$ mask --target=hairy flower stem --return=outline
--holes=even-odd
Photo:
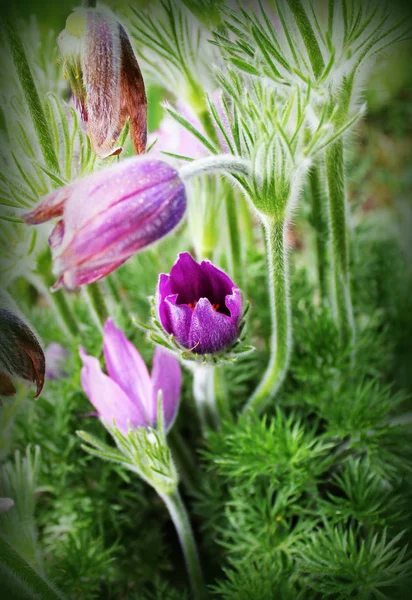
[[[208,597],[207,590],[203,578],[197,549],[192,530],[187,511],[177,489],[168,494],[161,493],[159,494],[167,507],[176,529],[182,549],[193,592],[193,598],[196,600],[203,600]]]
[[[328,247],[330,236],[330,227],[329,218],[326,209],[326,202],[322,185],[320,171],[319,167],[314,166],[309,173],[309,178],[312,206],[312,222],[316,235],[317,266],[319,290],[322,303],[327,300],[330,292],[328,283],[330,274],[329,255]]]
[[[332,295],[334,311],[339,328],[341,340],[343,344],[353,343],[355,335],[355,328],[350,287],[349,252],[348,246],[347,213],[345,186],[343,140],[339,139],[326,150],[326,162],[331,228],[332,271],[333,285]]]
[[[89,7],[91,8],[96,7],[96,0],[83,0],[83,5],[85,8]]]
[[[60,170],[57,156],[55,152],[52,138],[48,123],[33,77],[22,42],[16,27],[14,23],[11,19],[7,19],[4,28],[7,40],[13,61],[35,129],[39,144],[46,166],[56,172],[60,172]]]
[[[109,313],[104,296],[97,282],[90,284],[85,287],[85,292],[88,302],[93,313],[99,326],[103,327],[106,321],[109,316]]]
[[[186,444],[183,438],[174,426],[167,436],[168,444],[172,453],[173,460],[176,465],[180,478],[188,492],[193,495],[197,494],[199,490],[199,469],[196,464],[192,453]]]
[[[45,271],[41,276],[33,273],[26,275],[26,279],[32,284],[39,293],[47,298],[58,319],[61,326],[70,336],[75,337],[79,335],[80,331],[75,317],[63,290],[57,290],[54,292],[49,291],[53,283],[53,279],[49,273]]]
[[[240,236],[237,210],[233,190],[228,184],[225,190],[225,202],[227,222],[229,237],[229,253],[230,269],[232,277],[239,287],[242,287],[243,276],[242,261],[241,239]]]
[[[289,293],[289,281],[287,247],[286,243],[287,221],[267,218],[264,223],[267,241],[266,246],[268,270],[270,301],[272,317],[272,331],[269,363],[262,380],[243,410],[260,413],[275,395],[281,386],[286,376],[291,351],[292,341],[291,316]]]
[[[208,428],[219,428],[220,420],[217,408],[215,389],[215,367],[210,365],[195,364],[193,367],[193,392],[201,426],[204,431]]]
[[[223,171],[234,172],[249,176],[251,173],[251,168],[250,161],[230,155],[222,154],[224,155],[213,155],[203,158],[195,160],[185,165],[180,169],[179,174],[183,181],[189,180],[190,178]]]

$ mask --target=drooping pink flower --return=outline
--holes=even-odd
[[[213,354],[224,350],[234,343],[239,335],[239,327],[242,314],[242,299],[240,290],[225,273],[206,260],[198,264],[189,253],[182,253],[168,275],[162,273],[159,278],[156,301],[160,322],[168,334],[173,334],[178,343],[197,354]]]
[[[97,281],[118,267],[138,251],[157,241],[177,226],[184,216],[186,205],[185,187],[176,170],[164,161],[147,157],[135,157],[120,162],[114,166],[47,195],[34,210],[22,217],[27,223],[38,224],[56,217],[62,217],[55,226],[49,239],[53,260],[53,269],[58,278],[55,288],[63,285],[70,289]]]
[[[79,349],[83,364],[81,379],[83,389],[104,423],[111,427],[114,421],[118,429],[124,433],[139,427],[155,427],[158,420],[158,394],[161,389],[164,420],[166,430],[170,429],[174,421],[179,407],[181,384],[181,370],[178,360],[162,347],[156,347],[151,375],[138,351],[119,328],[118,329],[110,318],[104,326],[104,355],[108,375],[104,374],[97,358],[87,355],[83,348]]]

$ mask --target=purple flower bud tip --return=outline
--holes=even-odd
[[[45,374],[45,359],[43,351],[36,337],[27,324],[22,319],[6,309],[0,309],[0,395],[7,396],[12,396],[16,392],[12,382],[12,378],[20,378],[27,382],[36,384],[36,398],[41,392],[43,387]]]
[[[69,356],[69,352],[61,345],[57,343],[52,343],[45,349],[46,369],[46,377],[53,380],[57,380],[65,377],[67,374],[64,368],[65,362]]]
[[[114,146],[124,126],[126,118],[130,117],[130,129],[131,137],[136,153],[143,154],[146,148],[147,134],[147,102],[143,78],[126,31],[108,8],[77,8],[67,19],[65,30],[59,35],[58,41],[65,64],[65,69],[83,120],[87,122],[89,135],[93,150],[102,158],[120,153],[122,148]]]
[[[104,423],[110,426],[115,422],[118,429],[124,433],[139,427],[155,426],[157,421],[158,394],[161,389],[165,428],[169,430],[176,416],[179,404],[181,385],[181,370],[177,359],[163,348],[157,347],[154,354],[152,372],[150,376],[142,357],[132,343],[128,341],[123,332],[115,326],[112,320],[108,319],[104,328],[104,355],[108,375],[104,374],[97,359],[87,355],[84,349],[80,347],[80,355],[83,362],[81,373],[82,387]]]
[[[168,334],[172,334],[179,344],[197,354],[212,354],[220,352],[232,345],[239,335],[239,328],[242,312],[242,299],[240,290],[225,273],[206,260],[198,264],[189,253],[182,253],[168,275],[162,273],[159,278],[156,301],[160,322]]]
[[[145,156],[127,159],[106,170],[91,175],[86,178],[46,196],[34,210],[22,217],[27,223],[38,224],[57,216],[62,218],[56,225],[49,238],[54,264],[54,271],[59,277],[56,287],[62,285],[70,289],[97,281],[118,267],[138,251],[159,240],[177,226],[184,216],[186,205],[185,187],[176,170],[163,161]]]

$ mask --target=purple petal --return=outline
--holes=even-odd
[[[158,185],[144,192],[140,192],[124,198],[123,201],[107,208],[104,212],[97,215],[82,227],[75,231],[69,244],[65,238],[59,259],[63,262],[59,269],[64,270],[74,264],[80,264],[94,260],[99,261],[99,256],[103,254],[106,262],[109,256],[110,261],[118,261],[128,257],[138,250],[156,241],[165,235],[176,226],[183,216],[186,204],[184,187],[177,178],[170,182]],[[68,210],[72,210],[71,205]]]
[[[226,313],[225,308],[225,299],[227,295],[232,293],[233,288],[236,287],[230,278],[221,270],[216,267],[209,261],[203,261],[200,265],[203,272],[208,278],[211,291],[208,297],[212,304],[219,305],[219,311]]]
[[[173,294],[178,294],[177,304],[184,304],[195,303],[200,297],[209,297],[212,289],[210,285],[209,277],[203,270],[199,264],[195,261],[188,252],[179,254],[178,259],[170,272],[170,285]]]
[[[64,224],[62,219],[57,222],[52,231],[49,237],[49,244],[51,248],[52,253],[53,257],[58,251],[62,243],[63,238],[64,234]]]
[[[235,341],[238,335],[238,325],[232,318],[214,310],[209,300],[205,298],[200,298],[193,313],[191,326],[189,336],[189,344],[195,353],[200,354],[209,354],[219,352],[225,349]]]
[[[172,333],[172,329],[169,317],[169,312],[164,302],[166,297],[172,294],[171,290],[170,279],[169,275],[164,274],[160,274],[158,281],[158,284],[156,292],[156,306],[158,307],[159,317],[161,323],[167,332],[170,334]]]
[[[186,348],[190,348],[190,344],[189,337],[193,314],[194,311],[186,304],[176,304],[178,296],[179,295],[175,294],[167,297],[163,303],[170,327],[170,330],[165,330],[169,333],[173,334],[179,344],[180,344]]]
[[[45,196],[43,198],[37,206],[31,211],[21,216],[25,222],[29,224],[39,224],[47,221],[53,218],[63,215],[64,207],[67,201],[70,197],[73,191],[75,186],[70,185],[56,190]]]
[[[235,323],[238,324],[240,320],[242,313],[242,295],[240,289],[236,287],[234,287],[231,294],[227,295],[225,299],[225,305],[229,311],[231,320]]]
[[[57,282],[53,285],[52,289],[56,290],[62,287],[71,290],[73,290],[80,286],[90,284],[99,280],[109,274],[123,264],[129,257],[125,257],[122,261],[105,263],[96,265],[96,264],[89,265],[85,264],[80,267],[75,265],[68,269],[58,276]],[[54,264],[54,272],[59,274],[59,264],[57,260]]]
[[[84,390],[90,401],[98,412],[101,419],[111,427],[114,421],[121,432],[126,434],[131,427],[133,429],[138,427],[147,425],[146,419],[138,406],[133,402],[129,398],[119,385],[109,377],[102,372],[99,362],[96,358],[87,355],[83,348],[80,348],[80,355],[83,363],[83,367],[81,371],[81,383]]]
[[[140,411],[144,414],[147,423],[151,423],[153,418],[152,411],[152,384],[146,364],[133,344],[129,341],[121,330],[114,325],[112,319],[108,319],[105,324],[104,329],[104,353],[107,370],[110,378],[119,385],[133,403],[138,406]]]
[[[85,178],[77,183],[70,200],[65,209],[64,214],[65,232],[62,250],[69,245],[74,235],[84,227],[88,226],[97,216],[107,214],[107,210],[118,204],[122,204],[137,196],[144,202],[148,196],[143,194],[155,188],[160,184],[175,182],[178,178],[177,171],[165,162],[141,157],[135,157],[123,161],[108,169]]]
[[[151,378],[153,386],[153,394],[152,398],[153,408],[153,421],[157,421],[157,410],[158,392],[162,389],[162,398],[163,408],[166,430],[170,429],[175,419],[179,405],[181,388],[181,369],[178,360],[171,354],[161,347],[157,346],[154,354]]]

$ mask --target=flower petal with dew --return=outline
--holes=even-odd
[[[181,385],[181,371],[177,359],[161,347],[156,348],[153,359],[152,375],[150,376],[144,361],[137,350],[120,329],[115,326],[112,320],[107,319],[104,329],[104,354],[108,375],[104,374],[97,359],[87,355],[83,348],[79,349],[83,365],[81,376],[82,387],[104,423],[110,426],[114,423],[123,434],[139,427],[155,427],[157,422],[158,392],[162,391],[162,403],[165,426],[167,430],[172,426],[179,406]]]
[[[239,335],[239,327],[242,314],[242,299],[240,290],[225,273],[206,260],[198,264],[189,253],[182,253],[168,275],[161,273],[158,284],[156,302],[160,321],[167,333],[173,335],[179,344],[197,354],[215,354],[228,348],[235,342]]]
[[[145,156],[127,159],[103,171],[91,175],[62,189],[59,194],[53,192],[44,198],[34,210],[22,217],[27,223],[38,224],[57,216],[62,217],[55,227],[49,239],[52,252],[54,273],[59,277],[56,287],[63,285],[70,289],[97,281],[115,269],[137,252],[162,238],[177,226],[183,218],[186,208],[186,195],[184,185],[175,169],[164,161]]]
[[[65,30],[59,35],[58,42],[75,99],[83,120],[88,123],[88,132],[93,150],[102,158],[121,152],[122,148],[114,146],[124,126],[127,117],[130,117],[130,129],[131,137],[136,153],[143,154],[146,148],[147,134],[147,102],[143,78],[127,34],[124,28],[108,8],[100,6],[96,8],[78,8],[67,18]]]

